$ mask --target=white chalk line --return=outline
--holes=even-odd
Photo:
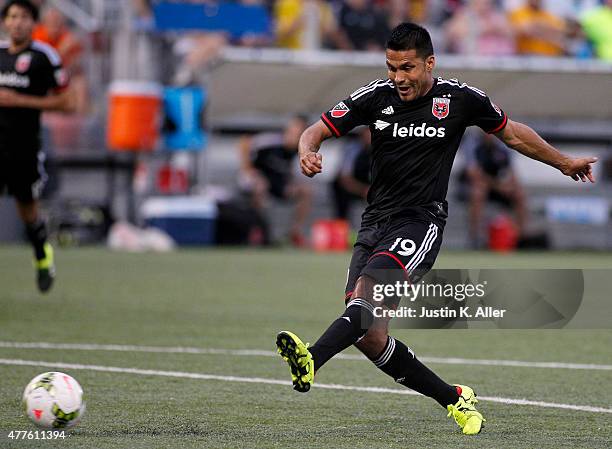
[[[6,359],[0,358],[0,365],[21,366],[31,366],[116,373],[133,374],[147,376],[155,376],[233,382],[290,386],[292,382],[267,378],[230,376],[174,371],[166,371],[94,365],[75,364],[59,362],[36,361],[17,359]],[[587,412],[612,414],[612,409],[585,405],[578,405],[537,401],[489,396],[479,396],[479,399],[509,405],[522,405]],[[371,393],[410,395],[422,396],[414,391],[377,387],[368,387],[333,384],[315,384],[313,388],[319,388],[333,390],[355,391]]]
[[[70,350],[93,351],[108,351],[131,352],[189,354],[206,355],[255,356],[278,357],[275,351],[252,349],[226,349],[183,347],[148,346],[130,345],[94,344],[53,343],[47,342],[18,342],[0,341],[0,348]],[[536,362],[511,360],[477,359],[418,356],[420,360],[426,363],[472,365],[506,367],[544,368],[549,369],[598,370],[612,370],[612,365],[557,362]],[[339,354],[333,358],[347,360],[367,360],[363,355]]]

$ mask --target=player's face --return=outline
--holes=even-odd
[[[433,55],[426,58],[425,60],[417,56],[416,49],[398,51],[386,49],[386,61],[388,72],[388,76],[394,83],[400,98],[404,101],[411,101],[426,94],[433,84],[432,71],[435,64],[435,59]]]
[[[31,37],[34,25],[34,21],[28,10],[17,5],[14,5],[9,8],[6,18],[4,20],[5,27],[12,42],[18,45],[27,42]]]

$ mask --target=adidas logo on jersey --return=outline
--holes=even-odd
[[[390,123],[381,120],[377,120],[374,124],[376,130],[383,130],[389,126],[390,126]]]
[[[390,115],[394,114],[394,110],[392,106],[388,106],[388,107],[384,109],[381,111],[383,114]]]
[[[395,123],[393,127],[393,137],[398,137],[402,138],[407,137],[438,137],[440,138],[445,137],[445,127],[428,127],[426,123],[419,125],[410,124],[409,127],[399,127],[398,123]]]

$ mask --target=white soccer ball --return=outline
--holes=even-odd
[[[41,428],[55,430],[67,429],[76,425],[82,417],[85,411],[82,388],[74,378],[61,372],[47,372],[37,376],[26,386],[23,396],[23,402],[27,415],[34,424]]]

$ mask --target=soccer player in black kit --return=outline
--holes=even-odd
[[[516,151],[554,167],[573,179],[594,182],[591,167],[596,157],[573,159],[560,153],[526,125],[513,121],[480,90],[457,81],[432,77],[435,61],[430,35],[423,27],[405,22],[393,30],[386,46],[387,79],[374,81],[358,89],[326,113],[303,133],[299,146],[300,167],[304,175],[311,177],[322,171],[322,156],[318,153],[321,143],[331,136],[340,137],[359,125],[369,125],[372,136],[372,182],[349,269],[344,313],[334,321],[313,346],[308,347],[293,332],[283,331],[277,335],[277,350],[290,366],[294,389],[303,393],[310,389],[316,372],[336,354],[353,344],[380,369],[400,384],[432,398],[448,411],[465,434],[478,434],[485,419],[475,406],[477,401],[472,387],[447,384],[418,360],[413,351],[401,342],[388,335],[389,318],[374,317],[374,307],[380,306],[373,298],[374,284],[389,282],[388,273],[395,273],[414,284],[431,268],[440,249],[447,211],[446,195],[452,163],[466,127],[475,125],[496,136]],[[397,307],[397,298],[391,298],[381,306],[392,310]]]
[[[40,114],[42,110],[72,111],[74,100],[68,88],[68,78],[61,64],[60,57],[54,49],[46,44],[32,40],[32,31],[38,16],[38,9],[28,0],[11,0],[6,3],[0,13],[10,41],[0,43],[0,195],[6,191],[15,198],[19,214],[26,227],[27,235],[34,249],[38,289],[43,292],[50,290],[55,274],[52,249],[47,240],[46,226],[39,216],[37,201],[46,178],[43,166],[44,156],[40,150]]]

